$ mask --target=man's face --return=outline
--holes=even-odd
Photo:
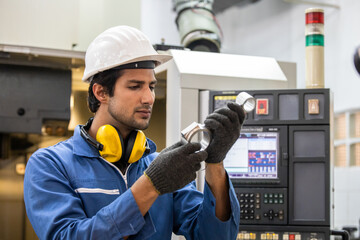
[[[152,111],[152,109],[155,99],[155,94],[154,89],[157,82],[155,78],[153,69],[126,69],[121,77],[117,79],[114,89],[114,96],[109,98],[109,102],[108,111],[112,118],[118,122],[120,128],[131,130],[138,129],[143,130],[148,127]]]

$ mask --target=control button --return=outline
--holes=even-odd
[[[282,215],[284,214],[283,210],[279,210],[279,214]]]
[[[278,204],[278,202],[279,204],[278,199],[274,199],[274,204]]]
[[[295,235],[293,234],[289,234],[289,240],[295,240]]]
[[[269,199],[268,203],[269,201],[269,204],[271,204],[273,203],[273,199]]]
[[[250,197],[253,198],[254,196],[253,192],[252,194],[251,192]]]
[[[278,217],[279,215],[279,214],[275,212],[274,215],[274,217]]]
[[[248,212],[248,210],[244,210],[244,213],[247,214]]]
[[[254,219],[254,215],[250,215],[250,219],[253,220]]]
[[[260,204],[256,204],[256,209],[260,209]]]
[[[268,115],[269,113],[269,106],[268,108],[269,103],[269,99],[256,99],[256,114],[259,115]]]
[[[283,193],[279,193],[279,198],[283,198],[284,197]]]
[[[244,204],[240,204],[240,208],[243,208],[244,206]]]
[[[256,220],[260,220],[261,218],[259,214],[258,213],[255,217]]]
[[[250,238],[250,234],[249,233],[245,233],[244,236],[245,239],[249,239]]]
[[[278,198],[279,194],[278,196],[278,193],[274,193],[274,198]]]
[[[249,206],[252,210],[254,207],[254,205],[252,204]]]
[[[243,214],[244,212],[243,208],[242,210],[241,208],[240,213]]]
[[[264,203],[267,204],[268,203],[268,199],[264,199]]]
[[[254,203],[254,199],[250,199],[249,203],[250,201],[250,203]]]
[[[269,198],[272,198],[273,196],[273,194],[271,192],[269,195]]]
[[[249,216],[245,216],[244,219],[247,220],[249,219]]]
[[[244,203],[244,199],[240,199],[240,203]]]
[[[244,193],[242,193],[241,192],[240,197],[244,197]]]
[[[268,198],[268,194],[266,192],[264,195],[264,198]]]
[[[247,192],[245,195],[245,198],[248,198],[249,196],[249,194]]]
[[[260,198],[260,193],[256,193],[256,198]]]
[[[273,236],[273,240],[279,240],[279,235],[274,233]]]
[[[320,111],[319,110],[319,99],[308,99],[308,114],[311,114],[318,115]]]
[[[279,215],[279,220],[283,220],[284,219],[283,215]]]
[[[289,235],[287,234],[283,234],[283,240],[289,240]]]
[[[254,214],[255,211],[252,209],[250,211],[251,214]]]
[[[301,240],[301,235],[300,234],[296,234],[295,236],[295,240]]]
[[[256,199],[256,202],[257,204],[260,203],[260,199]]]
[[[250,233],[250,239],[256,239],[256,233]]]
[[[261,236],[261,240],[266,240],[267,238],[265,233],[262,233]]]
[[[268,213],[264,212],[266,213],[263,213],[264,218],[265,217],[268,217]]]
[[[283,204],[283,202],[284,204],[283,199],[279,199],[279,204]]]

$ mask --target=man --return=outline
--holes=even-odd
[[[89,82],[89,109],[96,114],[85,126],[77,126],[73,137],[52,147],[39,150],[32,155],[27,165],[24,182],[24,197],[28,216],[38,237],[44,239],[170,239],[172,232],[183,235],[188,239],[236,239],[239,221],[239,204],[222,162],[227,152],[239,136],[241,125],[245,116],[241,107],[235,104],[229,103],[227,108],[220,109],[208,116],[205,122],[206,127],[212,131],[213,138],[206,151],[200,151],[200,143],[177,143],[156,154],[156,145],[151,140],[144,137],[141,131],[148,127],[155,98],[154,90],[156,83],[154,67],[170,59],[168,55],[160,55],[153,49],[149,40],[139,30],[126,26],[118,26],[107,30],[98,36],[90,45],[87,51],[85,60],[86,66],[83,80]],[[193,181],[202,161],[206,161],[206,181],[203,194],[197,191]]]

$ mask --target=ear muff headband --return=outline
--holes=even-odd
[[[90,144],[98,149],[101,156],[108,161],[112,163],[116,162],[123,158],[124,161],[128,161],[129,163],[133,163],[139,160],[143,156],[144,152],[149,153],[150,151],[145,134],[139,130],[131,132],[128,137],[127,144],[125,145],[120,133],[117,128],[111,125],[104,125],[99,128],[96,135],[96,139],[93,139],[87,132],[91,125],[93,119],[91,117],[85,126],[81,126],[81,136]]]
[[[102,150],[99,150],[101,156],[107,160],[108,161],[113,163],[114,162],[118,161],[121,157],[123,153],[123,147],[124,145],[123,140],[121,136],[116,128],[110,125],[102,125],[98,130],[96,136],[96,140],[102,144],[104,146]]]
[[[144,133],[140,130],[137,131],[133,131],[129,136],[129,138],[126,149],[126,155],[130,155],[125,157],[127,158],[129,163],[133,163],[139,160],[147,149],[147,141]]]

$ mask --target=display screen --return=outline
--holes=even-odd
[[[224,164],[230,178],[262,179],[274,179],[278,178],[278,150],[279,132],[241,132],[240,136],[228,153],[224,161]]]

